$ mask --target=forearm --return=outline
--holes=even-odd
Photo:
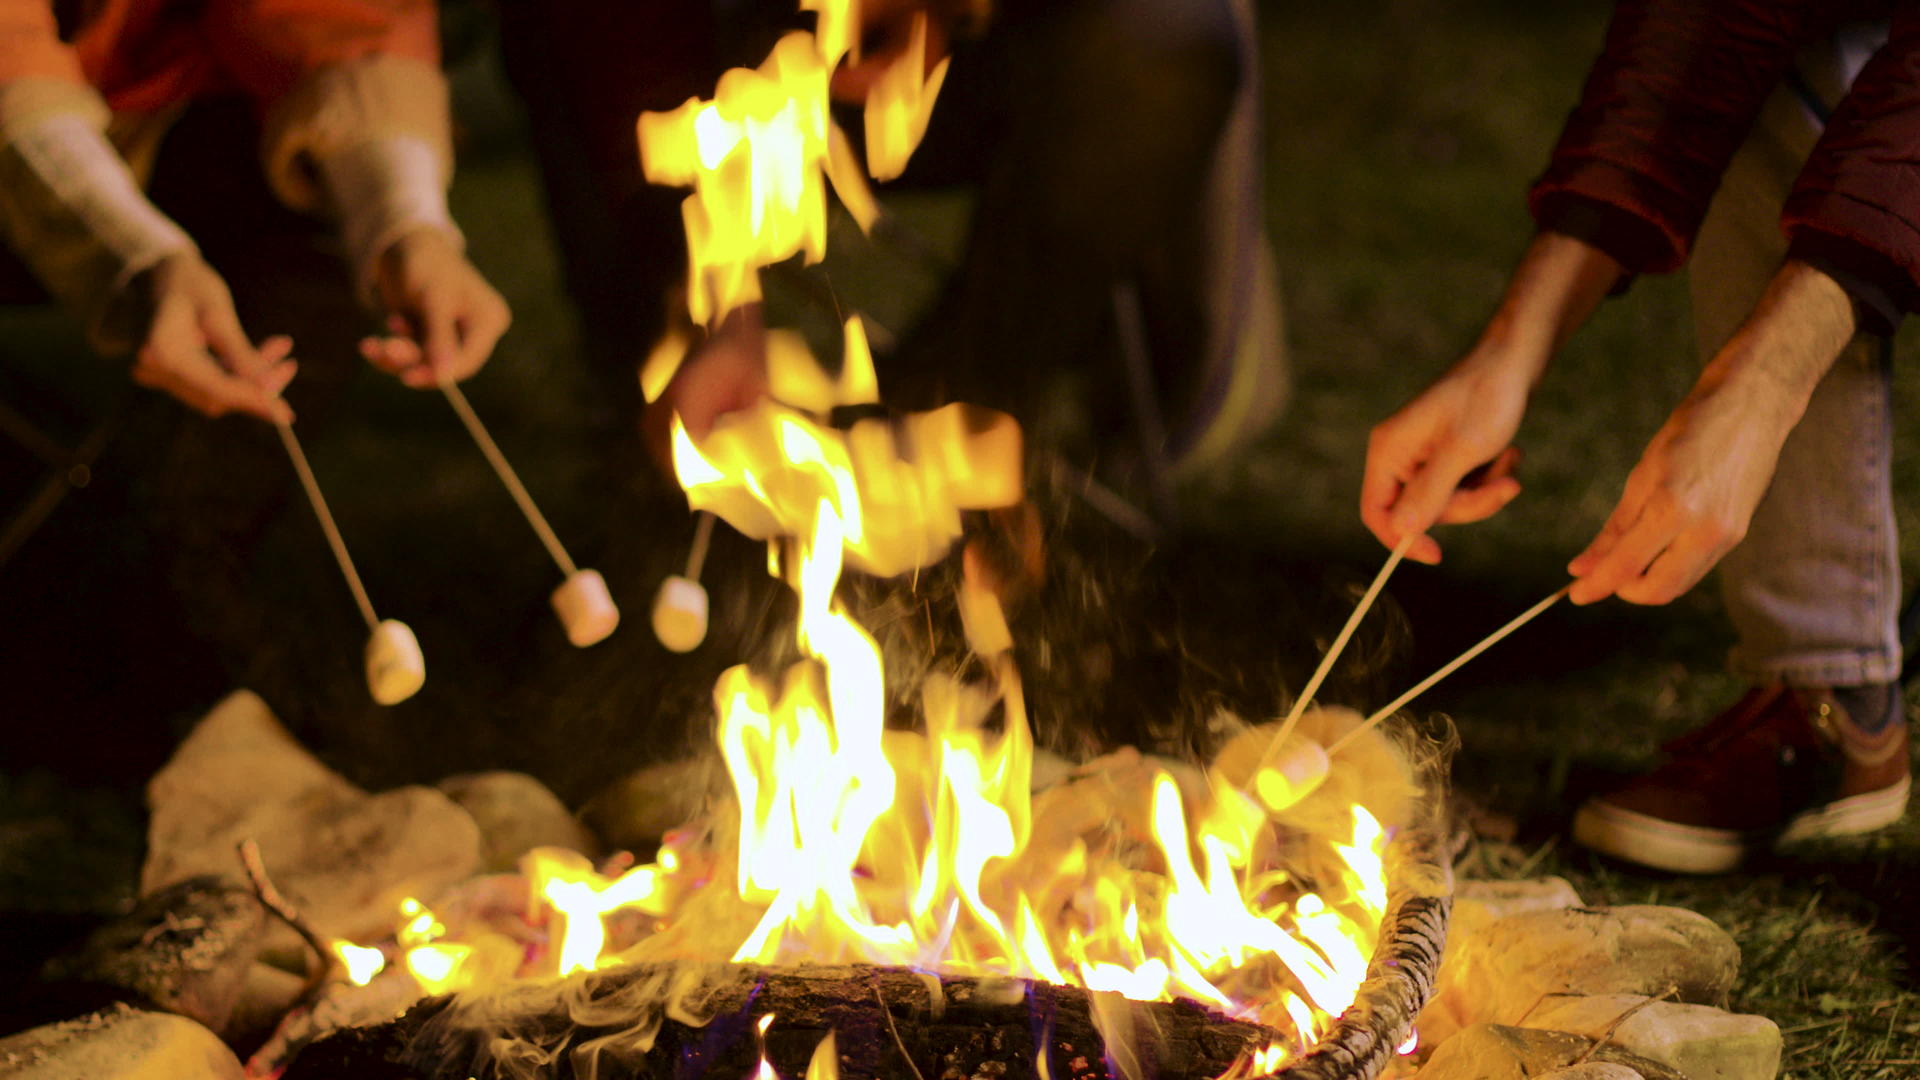
[[[1856,332],[1855,308],[1846,290],[1827,274],[1803,262],[1790,259],[1784,263],[1751,314],[1704,370],[1690,397],[1725,391],[1735,392],[1765,408],[1764,418],[1778,426],[1781,438],[1801,416],[1814,390]]]
[[[64,110],[9,129],[0,150],[0,233],[54,295],[82,317],[97,348],[116,352],[131,346],[135,327],[118,325],[107,316],[130,280],[168,256],[195,250],[192,240],[144,196],[129,170],[97,126],[96,117]]]
[[[1514,377],[1524,378],[1530,386],[1538,382],[1553,354],[1609,294],[1623,272],[1619,263],[1598,248],[1581,240],[1544,230],[1536,235],[1513,273],[1503,300],[1464,365],[1497,364]]]
[[[447,178],[439,155],[428,140],[406,134],[389,134],[367,139],[315,157],[315,162],[341,230],[350,268],[364,295],[371,297],[379,260],[395,241],[417,229],[442,231],[459,249],[464,242],[450,215],[446,199]]]

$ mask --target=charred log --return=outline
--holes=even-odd
[[[760,1016],[776,1017],[765,1038],[766,1056],[783,1076],[802,1076],[823,1038],[835,1034],[841,1077],[897,1080],[981,1077],[1034,1080],[1042,1076],[1090,1080],[1119,1077],[1094,1017],[1096,1010],[1121,1010],[1136,1035],[1131,1052],[1146,1076],[1214,1077],[1279,1035],[1254,1024],[1231,1020],[1189,1002],[1099,1001],[1085,989],[1011,979],[924,975],[898,969],[846,966],[783,969],[731,966],[711,971],[700,993],[701,1026],[660,1014],[658,1002],[639,1007],[630,1024],[590,1026],[568,1020],[569,1010],[592,1015],[625,996],[648,999],[653,989],[687,975],[644,966],[595,973],[567,985],[530,988],[484,1002],[427,1001],[387,1026],[336,1035],[306,1050],[283,1080],[451,1080],[538,1076],[567,1080],[589,1073],[601,1080],[752,1076],[762,1052],[753,1027]]]

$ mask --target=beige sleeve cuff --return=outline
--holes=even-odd
[[[110,119],[109,110],[101,96],[90,86],[62,79],[30,77],[0,82],[0,143],[11,142],[49,117],[66,114],[76,114],[95,130],[104,131]]]
[[[375,54],[350,62],[325,66],[307,77],[269,111],[262,149],[266,173],[275,193],[292,209],[313,212],[326,211],[330,205],[316,161],[367,141],[406,135],[424,141],[438,160],[442,178],[452,176],[451,127],[447,86],[439,68],[421,61],[389,54]]]

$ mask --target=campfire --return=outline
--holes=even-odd
[[[1438,755],[1385,723],[1415,695],[1558,599],[1556,593],[1370,717],[1314,700],[1324,679],[1404,552],[1394,553],[1283,718],[1217,716],[1214,745],[1195,761],[1122,748],[1076,763],[1038,749],[1006,602],[1013,589],[972,526],[1023,506],[1027,465],[1014,419],[962,403],[904,416],[886,411],[859,315],[844,321],[842,357],[830,373],[796,333],[768,331],[768,397],[696,434],[675,423],[672,464],[690,507],[768,545],[768,570],[796,599],[790,638],[776,656],[742,657],[713,687],[715,784],[640,862],[626,852],[597,860],[567,815],[509,872],[473,876],[474,828],[460,809],[451,833],[399,844],[385,877],[324,838],[383,833],[355,816],[383,799],[419,828],[440,803],[402,791],[367,797],[303,756],[269,715],[242,694],[218,708],[154,785],[156,849],[189,832],[188,849],[150,857],[137,947],[215,941],[173,950],[184,970],[244,951],[250,908],[205,873],[231,872],[236,837],[253,895],[309,946],[308,979],[279,993],[282,1010],[245,1074],[287,1080],[711,1076],[733,1078],[1309,1078],[1368,1080],[1428,1046],[1414,1021],[1435,994],[1454,885],[1437,823]],[[828,76],[860,39],[854,4],[806,0],[817,29],[787,35],[758,69],[729,71],[711,99],[639,120],[648,178],[688,188],[689,316],[709,327],[758,297],[762,267],[825,253],[828,188],[863,229],[879,215],[856,152],[827,109]],[[881,646],[844,598],[846,574],[912,591],[919,574],[956,562],[965,657],[892,686]],[[924,25],[866,103],[866,175],[897,176],[924,127],[946,69],[926,66]],[[223,790],[193,770],[262,753],[291,764],[237,784],[210,828],[186,830],[159,803],[181,791]],[[226,1031],[250,991],[171,977],[147,999]],[[1446,1035],[1479,1019],[1480,992],[1451,984],[1431,1022]],[[688,355],[686,335],[656,348],[642,381],[656,399]],[[1690,1001],[1725,994],[1716,968],[1688,982]],[[1480,910],[1483,917],[1568,908],[1576,899]],[[333,870],[355,882],[337,905],[323,879]],[[1595,1055],[1613,1032],[1564,1053]],[[1674,1076],[1633,1057],[1640,1077]],[[299,812],[261,811],[278,795]],[[671,648],[699,642],[678,627]]]
[[[417,1017],[407,1056],[418,1070],[518,1075],[568,1054],[644,1057],[669,1041],[663,1023],[716,1031],[717,1018],[747,1009],[758,1018],[759,1072],[836,1076],[850,1036],[802,1000],[794,1016],[764,1002],[785,979],[872,982],[879,1007],[942,1011],[947,1000],[1079,1001],[1081,1031],[1070,1044],[1039,1037],[1024,1055],[1038,1075],[1129,1074],[1167,1050],[1117,1000],[1204,1006],[1216,1037],[1180,1068],[1265,1076],[1306,1054],[1356,1002],[1389,919],[1388,835],[1419,836],[1423,781],[1396,743],[1347,710],[1299,707],[1281,724],[1243,728],[1206,763],[1160,761],[1126,748],[1036,784],[1036,751],[1007,617],[986,559],[964,540],[969,515],[1012,509],[1023,500],[1021,431],[1009,416],[959,404],[903,417],[884,412],[861,318],[850,317],[836,374],[819,366],[797,334],[768,333],[769,397],[695,437],[675,423],[673,465],[691,506],[769,544],[769,569],[797,598],[790,663],[730,668],[715,687],[716,743],[730,785],[699,814],[663,837],[651,863],[595,865],[575,851],[533,851],[506,903],[468,905],[459,918],[409,897],[390,940],[329,943],[353,984],[452,997]],[[712,99],[641,119],[638,132],[649,179],[688,187],[689,315],[709,327],[759,296],[758,271],[776,261],[823,257],[829,186],[863,228],[878,212],[852,148],[827,111],[828,75],[860,40],[854,7],[821,3],[816,31],[787,34],[758,69],[729,71]],[[963,668],[921,675],[916,716],[892,717],[881,648],[837,596],[843,573],[905,578],[952,556],[965,567],[956,605],[971,653]],[[945,65],[926,68],[924,21],[867,103],[867,172],[896,176],[925,126]],[[1414,1041],[1410,1028],[1438,949],[1443,901],[1410,911],[1403,896],[1396,917],[1421,919],[1426,966],[1377,975],[1385,1006],[1356,1056],[1367,1075]],[[671,343],[656,352],[643,381],[656,397],[685,353]],[[802,1062],[774,1060],[794,1025],[819,1034]],[[1420,893],[1445,896],[1444,874],[1429,865]],[[1071,1010],[1046,1007],[1042,1029],[1066,1030]],[[555,1012],[596,1022],[552,1024]]]

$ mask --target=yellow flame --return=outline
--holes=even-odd
[[[1293,1034],[1242,1061],[1270,1073],[1354,1001],[1385,904],[1381,825],[1355,806],[1347,836],[1288,833],[1274,814],[1311,803],[1324,830],[1348,820],[1327,794],[1322,756],[1253,778],[1254,798],[1210,769],[1190,772],[1121,753],[1035,796],[1032,733],[999,599],[975,581],[963,617],[983,679],[934,672],[919,686],[919,730],[893,730],[882,650],[837,593],[844,572],[902,576],[942,560],[962,534],[963,512],[1012,506],[1022,498],[1020,433],[1010,418],[965,406],[832,425],[838,407],[881,400],[862,322],[849,319],[839,373],[826,375],[797,336],[774,330],[767,339],[771,400],[720,418],[698,442],[676,421],[671,437],[675,470],[691,504],[768,543],[768,570],[796,594],[795,661],[779,672],[733,667],[714,686],[718,742],[732,784],[732,806],[700,822],[695,842],[614,877],[573,853],[537,853],[526,862],[532,932],[549,934],[541,973],[590,971],[620,959],[720,958],[761,963],[858,961],[1074,983],[1145,999],[1183,995]],[[785,259],[823,257],[829,185],[863,226],[872,223],[871,193],[826,105],[830,71],[858,49],[860,7],[852,0],[803,0],[817,31],[786,35],[757,69],[728,71],[712,97],[639,120],[646,176],[693,190],[682,205],[690,246],[689,304],[695,320],[709,325],[759,296],[758,269]],[[867,102],[868,169],[879,178],[897,173],[923,132],[947,67],[927,71],[925,19]],[[470,985],[519,960],[514,941],[481,939],[453,945],[431,911],[410,900],[398,938],[422,986]],[[650,397],[670,378],[676,344],[648,365]],[[831,1038],[815,1050],[809,1080],[838,1074]],[[763,1041],[772,1016],[761,1019],[760,1079],[775,1078]],[[1281,849],[1310,848],[1298,870]]]
[[[908,46],[874,84],[864,110],[869,175],[883,181],[899,177],[928,127],[934,102],[946,76],[949,60],[943,57],[929,73],[926,64],[928,21],[925,12],[914,15]]]
[[[341,962],[351,983],[357,986],[365,986],[386,967],[386,957],[380,949],[360,946],[341,940],[336,940],[331,943],[332,950]]]

